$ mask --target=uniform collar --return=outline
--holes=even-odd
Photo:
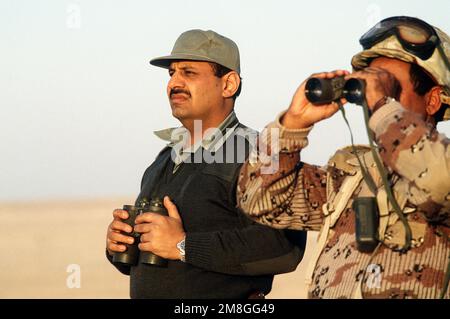
[[[218,125],[216,130],[214,130],[210,133],[205,135],[201,141],[180,151],[183,152],[195,153],[201,145],[206,150],[213,152],[217,151],[224,143],[225,141],[234,130],[238,126],[239,122],[234,111],[233,111]],[[167,146],[174,148],[179,143],[183,142],[189,135],[189,131],[184,127],[176,127],[172,128],[167,128],[162,130],[154,131],[154,134],[161,139],[168,142]]]

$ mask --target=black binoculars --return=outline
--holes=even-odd
[[[315,105],[327,104],[345,97],[348,102],[360,105],[363,105],[365,101],[365,81],[363,80],[353,78],[346,81],[343,75],[331,79],[327,79],[312,77],[306,82],[305,91],[305,95],[310,102]]]
[[[113,256],[113,263],[119,263],[133,266],[137,265],[138,262],[141,263],[163,267],[167,267],[167,260],[150,252],[140,252],[138,247],[140,236],[141,235],[133,230],[132,234],[124,233],[135,238],[133,244],[125,244],[127,248],[125,252],[116,252]],[[127,205],[123,205],[123,210],[128,212],[129,216],[124,222],[134,228],[135,224],[135,220],[138,215],[147,212],[157,213],[161,215],[168,216],[168,213],[160,199],[156,198],[149,202],[144,200],[139,202],[139,206]]]

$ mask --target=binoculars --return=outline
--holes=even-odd
[[[134,266],[141,263],[163,267],[167,267],[167,260],[150,252],[140,252],[138,247],[140,236],[141,235],[133,230],[132,234],[124,233],[126,235],[134,237],[134,241],[133,244],[125,244],[127,248],[125,252],[116,252],[113,256],[113,263],[119,263],[131,266]],[[166,216],[168,216],[168,213],[160,199],[156,198],[149,202],[144,200],[139,202],[139,206],[127,205],[122,206],[124,210],[128,212],[129,216],[124,222],[134,228],[135,224],[135,220],[138,215],[147,212],[151,212]]]
[[[360,105],[363,105],[365,101],[365,81],[363,80],[353,78],[346,81],[343,75],[330,79],[317,78],[313,77],[306,82],[305,91],[305,95],[310,102],[315,105],[327,104],[345,97],[348,102]]]

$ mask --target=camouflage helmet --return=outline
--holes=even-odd
[[[450,37],[441,30],[436,27],[432,26],[440,40],[440,45],[441,49],[436,48],[430,58],[424,60],[405,50],[395,35],[392,35],[357,54],[352,59],[351,63],[355,71],[368,67],[373,59],[381,56],[398,59],[410,63],[416,64],[425,70],[443,89],[441,96],[441,101],[446,109],[443,120],[450,120],[450,70],[448,65],[442,56],[443,53],[447,57],[447,61],[450,61]]]

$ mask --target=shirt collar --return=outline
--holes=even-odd
[[[195,153],[201,145],[206,150],[213,152],[217,151],[224,143],[234,130],[238,126],[239,122],[234,111],[232,111],[217,127],[217,129],[213,130],[204,136],[202,140],[180,151],[183,152]],[[189,131],[184,127],[177,127],[173,128],[167,128],[162,130],[154,131],[154,134],[161,139],[168,142],[167,146],[172,147],[184,141],[184,139],[188,138]]]

